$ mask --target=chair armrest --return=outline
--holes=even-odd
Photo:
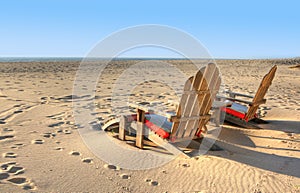
[[[138,103],[140,104],[136,103],[128,103],[128,106],[134,108],[142,110],[142,111],[152,113],[154,111],[153,107],[146,106],[146,104],[150,104],[148,103]]]
[[[218,99],[224,99],[235,102],[239,102],[244,103],[250,105],[253,103],[250,101],[248,101],[240,99],[233,98],[224,96],[217,96]]]
[[[255,98],[253,96],[240,93],[238,93],[230,91],[225,91],[225,92],[227,95],[228,93],[231,98],[235,98],[235,96],[238,96],[250,98]]]
[[[227,101],[214,101],[212,105],[212,107],[213,109],[225,107],[231,106],[233,102],[229,100],[225,100]]]
[[[134,103],[128,103],[129,106],[143,111],[151,114],[155,114],[160,115],[166,117],[170,122],[171,120],[171,123],[175,116],[176,117],[174,112],[164,112],[156,110],[152,107],[147,106],[145,105],[150,103],[144,103],[140,104]]]

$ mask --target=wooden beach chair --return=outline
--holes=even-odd
[[[227,92],[228,96],[230,97],[218,96],[218,98],[221,98],[232,101],[232,103],[230,107],[224,107],[220,110],[225,113],[225,120],[227,121],[246,128],[261,128],[256,124],[261,123],[267,123],[261,119],[259,119],[257,115],[257,111],[260,105],[266,103],[266,99],[264,99],[265,96],[274,78],[276,70],[277,70],[277,66],[276,65],[271,68],[271,69],[264,77],[262,80],[254,97],[252,96],[247,95],[239,93],[228,91]],[[240,98],[242,97],[245,98],[252,99],[252,101],[244,100]]]
[[[136,132],[136,146],[142,148],[145,141],[144,136],[157,145],[165,149],[169,152],[175,155],[181,154],[183,153],[176,144],[183,142],[188,144],[192,139],[200,138],[202,130],[206,128],[206,124],[210,120],[210,116],[209,112],[220,86],[221,82],[219,71],[215,64],[211,63],[204,68],[198,71],[194,77],[190,77],[186,82],[184,86],[184,90],[178,107],[176,113],[171,114],[169,113],[158,112],[151,108],[148,108],[139,104],[130,104],[130,106],[137,109],[137,114],[120,117],[119,134],[119,139],[124,140],[127,138],[126,134],[132,127]]]

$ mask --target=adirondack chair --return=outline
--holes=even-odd
[[[221,80],[219,70],[215,64],[211,63],[199,70],[194,77],[190,77],[186,82],[184,86],[184,90],[178,107],[176,113],[167,113],[155,111],[154,109],[138,104],[130,104],[130,106],[137,109],[137,114],[124,116],[120,117],[119,134],[119,139],[125,140],[128,129],[134,128],[136,131],[136,146],[143,149],[144,137],[148,138],[149,140],[165,149],[171,153],[176,155],[184,153],[174,144],[185,141],[189,142],[194,139],[201,137],[202,130],[206,128],[206,124],[210,120],[210,116],[209,112],[221,84]]]
[[[247,95],[239,93],[228,91],[227,92],[228,96],[230,97],[218,96],[218,98],[222,98],[227,100],[232,101],[232,103],[230,107],[224,107],[220,110],[225,113],[226,113],[225,118],[226,121],[230,122],[243,127],[248,128],[261,128],[256,124],[261,123],[267,123],[267,122],[263,120],[258,118],[257,113],[256,113],[260,105],[266,103],[266,99],[264,99],[265,96],[274,78],[276,70],[277,70],[277,66],[276,65],[271,68],[271,69],[264,77],[261,82],[259,87],[254,97],[252,96]],[[236,98],[237,97],[241,97],[248,98],[252,99],[252,101],[242,100],[244,99]]]

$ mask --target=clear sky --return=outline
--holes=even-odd
[[[84,56],[101,40],[115,31],[131,26],[145,24],[157,24],[168,25],[182,30],[196,37],[209,51],[215,58],[267,58],[300,57],[300,1],[294,0],[271,1],[257,0],[245,1],[207,0],[181,1],[153,0],[149,1],[135,0],[120,1],[108,0],[103,1],[89,0],[5,0],[0,2],[0,56],[5,57],[18,56],[22,57],[27,56],[31,57],[36,56],[71,56],[80,57]],[[159,55],[159,51],[149,50],[145,52],[145,56],[169,56],[167,52]],[[132,57],[137,53],[132,52]],[[142,55],[144,52],[136,52]]]

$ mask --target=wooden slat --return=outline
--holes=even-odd
[[[101,128],[102,130],[107,131],[107,129],[111,127],[113,125],[120,122],[120,119],[118,118],[114,118],[112,119],[111,119],[105,122],[103,126]]]
[[[263,101],[266,94],[274,78],[277,68],[277,66],[276,65],[271,68],[271,69],[264,77],[253,99],[252,104],[257,104],[262,101]],[[254,116],[259,106],[257,105],[252,105],[248,110],[245,117],[246,120],[250,120],[255,117]]]
[[[123,115],[120,119],[119,128],[119,133],[118,137],[119,139],[124,141],[125,139],[125,133],[126,119]]]
[[[183,93],[181,98],[180,103],[177,109],[176,115],[177,117],[181,117],[183,114],[184,109],[185,111],[187,101],[189,100],[189,95]],[[178,131],[182,124],[186,124],[183,122],[174,122],[172,126],[170,137],[173,138],[177,136]],[[187,91],[191,90],[192,86],[192,84],[194,77],[190,77],[186,82],[184,87],[184,91]]]
[[[208,114],[206,115],[195,116],[185,117],[177,117],[173,116],[171,119],[172,122],[176,122],[187,121],[195,121],[203,119],[209,119],[210,117],[210,115]]]
[[[207,68],[209,68],[209,69],[204,75],[205,80],[207,85],[207,89],[210,90],[215,90],[214,86],[212,86],[212,82],[214,85],[216,80],[216,76],[215,73],[218,77],[218,71],[216,72],[216,66],[213,64],[208,64]],[[200,115],[200,116],[204,114],[208,114],[208,113],[211,108],[212,103],[211,100],[211,96],[213,96],[217,93],[209,93],[203,97],[201,102],[199,100],[199,103],[201,103],[201,108],[199,113]],[[200,130],[206,125],[209,120],[199,120],[199,121],[196,126],[195,124],[193,127],[193,129],[192,133],[195,133],[195,131]],[[210,109],[206,110],[208,106],[210,107],[208,108]]]
[[[185,117],[192,116],[197,116],[197,114],[194,114],[192,113],[194,108],[198,108],[200,107],[198,106],[195,107],[195,102],[197,99],[197,95],[190,95],[192,94],[188,95],[188,99],[184,107],[185,107],[183,110],[183,115],[181,115]],[[186,129],[190,127],[189,126],[193,120],[189,120],[191,121],[184,121],[180,122],[178,131],[176,135],[177,140],[179,138],[185,137],[184,136],[185,132],[186,134]],[[201,82],[203,76],[201,71],[198,71],[194,79],[193,78],[192,86],[191,86],[189,91],[199,91],[199,86]]]
[[[257,124],[250,122],[252,121],[247,122],[247,121],[236,117],[229,114],[226,114],[226,120],[237,125],[239,125],[246,128],[253,129],[261,129]]]
[[[191,91],[186,91],[183,93],[187,94],[192,95],[190,94],[198,95],[205,94],[218,93],[219,90],[205,90],[203,91],[199,90],[201,91],[193,90]]]
[[[170,142],[163,139],[150,130],[151,129],[145,128],[145,132],[148,138],[149,139],[161,147],[165,149],[176,156],[182,156],[188,158],[190,158],[187,154],[183,153],[180,149],[170,143]]]
[[[254,96],[252,96],[240,93],[233,92],[229,91],[224,92],[228,94],[229,94],[230,97],[235,98],[235,96],[240,96],[250,98],[254,98]]]
[[[234,98],[223,96],[218,96],[218,98],[226,99],[231,101],[244,103],[245,104],[249,105],[253,103],[253,101],[248,101],[236,98]]]
[[[136,146],[140,148],[143,148],[143,144],[144,132],[144,127],[145,115],[145,111],[141,110],[142,109],[137,109],[137,121],[136,138]]]
[[[214,73],[212,78],[209,83],[209,89],[212,90],[219,90],[221,83],[221,79],[219,73],[219,69],[215,66],[217,65],[212,64],[212,66],[214,69]],[[207,102],[205,104],[204,102],[205,109],[204,107],[204,111],[199,114],[208,113],[210,111],[211,107],[216,96],[216,93],[213,92],[209,95],[208,95],[205,101]],[[207,124],[207,122],[201,121],[199,123],[198,132],[200,132],[199,130]]]
[[[219,76],[219,71],[215,64],[212,63],[208,65],[208,68],[210,68],[210,71],[206,72],[210,74],[205,74],[206,80],[208,85],[208,89],[212,91],[216,90],[220,90],[219,89],[221,82],[221,80]],[[199,113],[201,117],[201,115],[208,114],[211,108],[213,102],[216,95],[216,92],[210,92],[210,93],[204,96],[204,98],[201,103],[201,108]],[[199,120],[199,123],[193,127],[196,130],[198,130],[197,133],[207,124],[208,120]],[[196,132],[192,131],[192,135],[193,134]]]
[[[191,158],[183,152],[178,148],[170,143],[170,141],[168,141],[162,138],[149,129],[150,128],[144,127],[144,135],[150,140],[154,143],[161,147],[165,149],[176,156],[181,156],[187,158]],[[138,126],[137,123],[139,122],[132,122],[130,126],[134,129],[137,130]]]
[[[149,107],[145,105],[133,103],[128,103],[129,106],[135,108],[135,109],[139,109],[145,112],[149,112],[150,113],[154,112],[154,109],[151,107]]]
[[[207,67],[203,67],[197,74],[199,79],[198,84],[194,85],[194,88],[197,89],[198,92],[203,92],[206,94],[197,95],[197,96],[194,101],[193,108],[191,111],[191,115],[196,115],[200,117],[205,114],[200,114],[203,102],[204,101],[202,101],[209,92],[207,82],[205,78],[205,74],[209,74],[211,69],[210,69]],[[210,120],[208,119],[200,119],[192,121],[191,122],[190,120],[186,126],[186,129],[183,137],[185,138],[192,137],[195,135],[196,130],[198,126],[199,121]]]
[[[174,137],[178,140],[195,135],[198,128],[198,123],[202,127],[208,122],[210,116],[208,114],[212,104],[213,99],[219,89],[220,83],[221,83],[218,70],[214,64],[210,64],[205,68],[203,68],[197,73],[193,82],[193,86],[188,91],[185,89],[184,93],[189,95],[185,95],[185,99],[188,100],[185,104],[180,103],[180,108],[184,107],[183,111],[181,116],[188,117],[200,117],[197,119],[192,119],[185,121],[181,120],[175,134],[172,127],[172,131],[171,138]],[[204,116],[206,116],[205,120],[199,118]]]
[[[136,146],[140,148],[143,148],[143,144],[144,132],[144,123],[140,122],[135,123],[137,124],[136,133]]]

